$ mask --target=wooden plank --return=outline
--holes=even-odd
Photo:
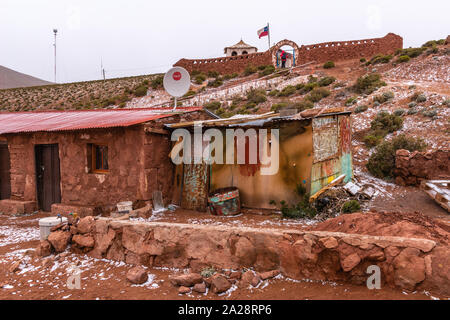
[[[342,175],[337,178],[321,189],[312,196],[311,196],[309,200],[310,202],[314,202],[320,195],[332,187],[336,186],[337,185],[343,181],[345,177],[345,175]]]

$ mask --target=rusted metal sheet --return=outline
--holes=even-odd
[[[184,167],[183,188],[182,195],[182,208],[187,209],[201,211],[206,211],[208,191],[209,180],[209,176],[208,169],[209,171],[209,166],[203,163],[201,164],[185,164]]]
[[[310,194],[313,195],[327,185],[337,178],[341,175],[341,162],[339,158],[336,158],[313,164],[311,172],[311,190]]]
[[[96,128],[124,127],[162,118],[173,116],[172,108],[145,108],[140,109],[91,110],[75,111],[57,111],[35,112],[0,113],[0,134],[28,132],[76,130]],[[180,107],[175,110],[178,112],[189,112],[201,110],[203,107]]]
[[[210,213],[214,215],[227,216],[235,215],[239,214],[241,209],[240,202],[239,190],[233,186],[228,188],[218,189],[211,193],[210,194],[208,200],[208,206]]]
[[[315,163],[319,162],[336,157],[339,151],[339,130],[337,118],[336,116],[316,118],[312,119],[313,133],[314,164]]]

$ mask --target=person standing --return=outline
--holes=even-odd
[[[282,68],[285,68],[286,67],[286,63],[287,55],[285,51],[283,50],[281,53]]]

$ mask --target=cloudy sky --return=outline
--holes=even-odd
[[[391,31],[404,37],[404,47],[419,46],[428,40],[444,38],[450,33],[450,0],[381,0],[366,1],[362,0],[280,1],[265,1],[165,0],[77,0],[0,0],[0,65],[53,82],[53,28],[58,28],[58,39],[57,82],[70,82],[97,79],[101,77],[101,60],[105,68],[107,77],[114,77],[164,72],[180,58],[205,58],[223,56],[223,47],[237,43],[241,39],[257,47],[262,51],[268,48],[267,38],[258,39],[256,31],[270,22],[272,43],[287,38],[301,45],[321,42],[381,37]]]

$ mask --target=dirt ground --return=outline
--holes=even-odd
[[[212,293],[179,295],[176,288],[168,281],[169,275],[182,273],[186,270],[159,268],[148,269],[149,279],[144,285],[132,285],[126,279],[126,273],[132,267],[122,262],[112,261],[104,259],[100,260],[81,255],[76,255],[69,252],[55,256],[50,256],[47,265],[43,266],[44,259],[34,257],[30,249],[35,248],[39,242],[38,219],[50,215],[42,212],[34,215],[16,217],[4,215],[0,215],[0,300],[39,299],[49,300],[56,299],[90,299],[94,300],[125,299],[224,299],[232,300],[237,299],[249,300],[270,299],[402,299],[410,300],[428,299],[448,299],[448,297],[433,296],[427,292],[404,292],[390,288],[383,288],[379,290],[370,290],[362,286],[307,280],[301,281],[285,278],[280,275],[274,279],[262,281],[257,288],[247,289],[240,289],[235,286],[219,296]],[[81,273],[81,289],[68,289],[67,281],[75,265]],[[18,260],[22,259],[20,270],[14,274],[8,271],[9,267]],[[252,215],[256,221],[262,217]],[[188,217],[189,213],[185,211],[183,214]]]

